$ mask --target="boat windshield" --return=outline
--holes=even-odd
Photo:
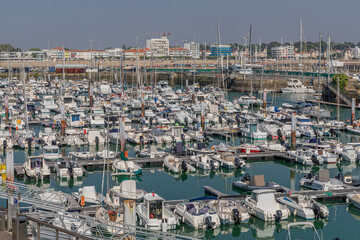
[[[47,154],[57,154],[58,153],[58,149],[56,148],[54,149],[46,149],[45,152]]]
[[[149,202],[149,218],[152,219],[162,219],[162,201],[160,200],[155,201]]]

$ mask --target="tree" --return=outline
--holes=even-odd
[[[347,85],[349,79],[347,75],[343,73],[338,73],[340,74],[336,74],[332,77],[333,83],[337,88],[337,84],[339,81],[339,89],[342,91],[344,91]]]
[[[32,48],[27,51],[41,51],[41,49],[37,48]]]
[[[36,58],[37,56],[37,54],[35,53],[33,53],[31,54],[32,58]]]
[[[18,48],[14,48],[12,45],[8,44],[0,44],[0,52],[9,52],[7,51],[11,52],[15,52],[15,51],[17,52],[22,50]]]

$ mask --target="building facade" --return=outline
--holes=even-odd
[[[199,43],[191,42],[189,43],[184,43],[184,49],[187,49],[189,51],[190,55],[190,57],[197,59],[200,58],[200,45]]]
[[[169,56],[169,41],[167,37],[163,37],[159,38],[155,38],[147,39],[146,44],[146,48],[150,49],[150,51],[154,57],[162,57]]]
[[[209,56],[219,56],[224,55],[222,56],[227,56],[232,54],[232,50],[230,45],[221,45],[215,44],[217,45],[210,45],[210,49],[211,55]]]
[[[279,47],[275,47],[271,48],[271,56],[274,58],[293,58],[294,56],[294,46],[281,46]]]

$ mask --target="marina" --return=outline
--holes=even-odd
[[[308,11],[307,4],[264,2],[259,9],[258,3],[217,3],[209,1],[157,2],[120,2],[83,1],[43,4],[21,1],[4,4],[2,17],[13,21],[2,21],[3,38],[0,42],[0,239],[8,240],[111,239],[177,239],[181,240],[210,239],[294,239],[339,240],[360,238],[357,229],[360,219],[360,43],[346,34],[357,13],[346,4],[336,6],[329,3],[325,14],[321,11]],[[348,13],[333,22],[334,10]],[[323,3],[311,2],[313,9],[321,9]]]

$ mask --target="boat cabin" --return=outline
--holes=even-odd
[[[144,201],[145,205],[148,210],[147,215],[148,218],[151,222],[151,219],[157,219],[159,220],[163,218],[164,206],[164,199],[155,193],[149,193],[144,196]]]

